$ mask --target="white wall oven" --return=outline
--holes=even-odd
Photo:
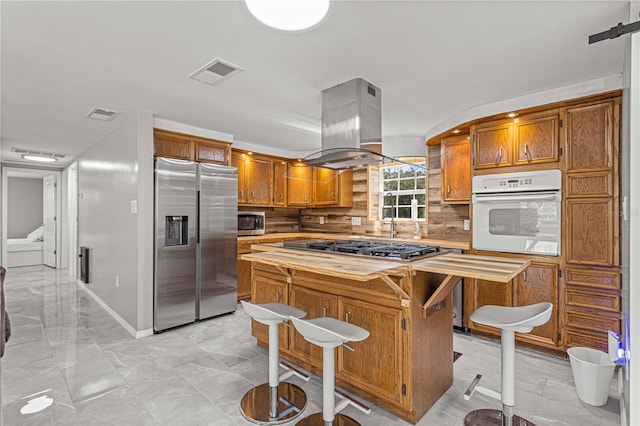
[[[560,170],[544,170],[539,171],[475,176],[472,181],[472,196],[473,218],[472,245],[474,249],[492,251],[558,256],[561,248],[561,227],[562,175]]]

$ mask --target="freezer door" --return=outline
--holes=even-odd
[[[155,172],[155,246],[154,269],[154,330],[159,331],[195,321],[196,272],[196,163],[170,159],[157,158]]]
[[[237,302],[237,169],[233,167],[222,166],[204,163],[199,164],[199,230],[200,234],[199,245],[199,320],[235,311]]]

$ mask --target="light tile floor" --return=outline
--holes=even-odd
[[[250,321],[240,306],[235,313],[146,338],[134,339],[68,276],[66,271],[57,271],[42,267],[9,268],[5,284],[7,303],[13,326],[13,334],[2,362],[2,399],[5,425],[250,425],[239,413],[239,402],[244,392],[253,386],[267,381],[267,352],[257,346],[250,334]],[[588,406],[576,397],[569,361],[519,349],[516,356],[517,374],[517,413],[539,425],[611,426],[620,424],[616,377],[612,382],[609,401],[604,407]],[[476,373],[483,374],[483,384],[499,388],[499,345],[486,339],[455,333],[454,349],[463,354],[454,365],[454,384],[420,421],[419,425],[462,425],[465,413],[476,408],[499,408],[499,404],[478,394],[466,402],[462,394]],[[385,411],[370,404],[374,408],[369,416],[350,406],[343,412],[366,425],[410,425]],[[308,384],[296,378],[289,379],[305,389],[311,402],[306,413],[320,412],[321,379],[314,376]],[[20,411],[29,401],[46,395],[54,400],[52,405],[37,413],[21,415]]]

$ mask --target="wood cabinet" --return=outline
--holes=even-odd
[[[471,300],[470,307],[472,312],[484,305],[513,306],[523,306],[543,302],[551,302],[554,306],[550,320],[545,324],[535,328],[528,334],[516,334],[517,340],[553,349],[557,349],[561,343],[559,337],[558,303],[559,299],[558,272],[558,264],[552,263],[536,262],[531,263],[529,267],[510,282],[505,284],[480,280],[469,280],[472,284],[468,287]],[[500,335],[499,329],[468,321],[471,329],[496,336]]]
[[[338,318],[337,305],[337,297],[334,295],[304,287],[293,285],[290,290],[290,301],[291,305],[303,310],[307,313],[306,318],[329,317]],[[322,368],[322,348],[305,340],[300,333],[292,333],[290,337],[289,347],[292,354],[304,360],[317,368]]]
[[[559,160],[559,141],[560,109],[555,109],[539,113],[535,113],[512,119],[486,122],[471,127],[473,146],[473,164],[475,170],[489,169],[516,166],[523,167],[544,163],[557,163],[549,167],[556,167]]]
[[[190,161],[204,162],[225,165],[231,164],[231,143],[181,133],[158,129],[154,129],[154,155],[160,157],[171,158]]]
[[[442,203],[451,204],[469,204],[471,192],[470,148],[469,135],[460,135],[443,139],[441,145],[441,199]]]
[[[353,174],[352,170],[337,171],[331,169],[306,166],[300,163],[292,162],[289,165],[287,184],[287,205],[291,207],[353,207]]]
[[[338,318],[366,329],[371,333],[364,341],[348,343],[356,352],[350,351],[344,348],[339,348],[336,363],[336,375],[341,379],[367,391],[373,395],[386,400],[393,400],[400,404],[403,400],[402,385],[405,381],[405,374],[402,356],[404,346],[402,325],[404,316],[401,309],[379,305],[342,296],[338,300]],[[362,363],[363,358],[368,361]]]
[[[287,205],[294,207],[307,207],[311,205],[312,201],[313,179],[313,168],[297,162],[290,162],[288,166],[287,181]]]
[[[267,206],[272,205],[273,199],[273,162],[269,157],[237,152],[233,152],[231,164],[238,168],[238,205],[258,205]]]
[[[615,101],[606,101],[568,108],[566,113],[565,143],[566,149],[565,170],[566,174],[565,229],[565,259],[568,264],[575,264],[605,266],[619,266],[619,219],[618,146],[618,109]]]
[[[283,160],[275,160],[273,163],[273,206],[284,207],[287,205],[287,162]]]
[[[566,268],[566,278],[565,282],[563,320],[565,327],[565,347],[578,346],[585,346],[607,351],[608,329],[620,333],[620,271],[616,268],[607,268],[597,269],[571,266]]]
[[[287,281],[277,269],[272,266],[253,264],[252,293],[252,303],[258,304],[278,302],[289,305]],[[252,319],[252,334],[259,340],[268,342],[269,338],[268,326]],[[289,340],[289,328],[283,324],[279,324],[279,342],[281,348],[287,349]]]

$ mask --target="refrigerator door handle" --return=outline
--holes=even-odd
[[[196,244],[200,244],[200,190],[197,190],[196,193]]]

